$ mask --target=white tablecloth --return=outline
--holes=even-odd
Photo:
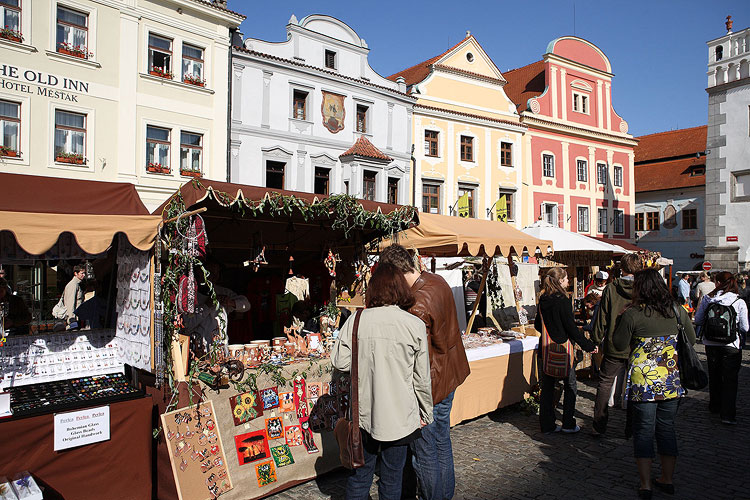
[[[475,348],[466,350],[466,354],[469,362],[475,361],[488,358],[508,355],[514,353],[523,352],[536,349],[539,341],[539,337],[533,336],[529,336],[521,340],[512,340],[484,347]]]

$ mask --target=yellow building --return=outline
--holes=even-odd
[[[503,89],[506,82],[499,70],[474,37],[468,33],[463,40],[443,53],[388,77],[395,81],[404,78],[410,94],[419,98],[414,107],[413,134],[415,138],[412,203],[423,211],[457,216],[460,204],[462,214],[477,218],[495,219],[499,216],[516,225],[528,218],[518,212],[523,206],[515,195],[521,191],[522,175],[522,138],[526,127],[520,124],[515,104],[509,99]]]

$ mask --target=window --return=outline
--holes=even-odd
[[[614,225],[613,232],[617,234],[624,234],[624,211],[622,210],[614,209]]]
[[[723,46],[717,46],[715,49],[715,60],[718,61],[722,60],[723,58]]]
[[[589,207],[584,206],[580,206],[577,208],[578,220],[577,224],[578,232],[585,233],[589,232]]]
[[[331,69],[336,69],[336,52],[329,50],[325,50],[325,67]]]
[[[182,45],[182,81],[194,85],[203,87],[205,85],[204,72],[204,52],[201,48],[186,44]]]
[[[180,167],[182,175],[200,176],[202,171],[202,135],[188,132],[181,132],[180,149]]]
[[[645,214],[643,213],[636,213],[635,216],[635,231],[644,231],[645,229]]]
[[[513,193],[500,191],[499,195],[499,199],[497,204],[496,209],[497,220],[505,222],[514,220],[513,205]]]
[[[356,131],[362,133],[367,133],[367,123],[368,107],[363,105],[358,104],[356,108]]]
[[[505,166],[512,167],[512,143],[501,142],[501,166]]]
[[[58,110],[55,110],[55,142],[54,147],[55,161],[69,163],[83,163],[85,159],[86,131],[86,115],[82,114]]]
[[[314,194],[329,195],[330,169],[320,167],[316,167],[314,174]]]
[[[544,154],[542,158],[543,162],[543,177],[554,177],[555,174],[554,169],[554,157],[548,154]]]
[[[698,176],[705,175],[705,167],[703,166],[695,166],[690,169],[690,176]]]
[[[423,211],[427,213],[436,214],[440,214],[439,204],[440,190],[440,186],[436,184],[431,184],[423,183]]]
[[[623,167],[615,164],[614,169],[614,186],[621,187],[623,186]]]
[[[398,204],[398,192],[399,178],[388,177],[388,203]]]
[[[603,163],[597,163],[597,184],[606,185],[608,176],[607,169],[607,165]]]
[[[87,46],[88,42],[88,14],[59,6],[57,8],[57,18],[56,41],[57,52],[81,58],[86,59],[91,55],[88,50]]]
[[[468,205],[462,205],[459,201],[458,206],[458,215],[464,217],[473,218],[476,216],[474,210],[473,196],[475,191],[474,187],[463,185],[458,185],[458,194],[459,200],[465,195],[468,201]]]
[[[284,189],[285,163],[283,162],[272,161],[268,160],[266,163],[266,187],[274,189]]]
[[[0,100],[0,156],[17,156],[19,151],[20,125],[20,104],[10,101]]]
[[[425,130],[424,151],[425,156],[438,157],[438,132],[430,130]]]
[[[473,138],[468,136],[463,136],[463,134],[460,138],[460,147],[461,161],[473,162]]]
[[[542,213],[545,221],[550,224],[554,226],[558,226],[558,219],[557,214],[558,210],[556,205],[552,203],[542,203]]]
[[[0,38],[1,38],[18,42],[24,41],[21,32],[21,15],[20,0],[0,0],[0,19],[3,23],[0,30]]]
[[[370,200],[374,201],[376,193],[376,183],[377,173],[372,171],[363,171],[363,199]]]
[[[588,96],[577,92],[573,92],[573,111],[585,114],[589,114]]]
[[[306,112],[306,104],[308,93],[303,91],[294,90],[293,95],[293,118],[300,120],[306,120],[307,117]]]
[[[172,78],[172,41],[173,40],[152,34],[149,34],[149,47],[148,51],[149,63],[149,73],[155,76],[170,79]]]
[[[587,182],[588,178],[587,171],[587,161],[579,159],[577,162],[577,180],[580,182]]]
[[[170,129],[152,126],[147,126],[146,145],[147,170],[151,172],[160,173],[170,173]]]
[[[608,221],[607,216],[608,218],[608,212],[606,208],[598,208],[598,233],[604,234],[607,233]]]
[[[659,222],[660,220],[658,211],[654,211],[646,213],[647,219],[647,230],[651,231],[654,230],[659,230]]]
[[[682,229],[697,229],[697,209],[682,209]]]

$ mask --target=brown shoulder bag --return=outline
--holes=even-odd
[[[343,466],[349,469],[355,469],[361,467],[365,464],[361,432],[359,426],[358,368],[358,330],[362,309],[358,309],[355,316],[352,336],[350,378],[351,420],[344,418],[339,418],[334,429],[334,433],[339,446],[340,454],[340,460]]]

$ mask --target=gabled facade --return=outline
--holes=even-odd
[[[636,191],[635,222],[635,242],[641,247],[660,252],[666,257],[674,260],[674,270],[699,270],[704,259],[705,236],[707,229],[705,223],[706,154],[705,150],[707,126],[658,133],[639,137],[635,151],[635,187]]]
[[[231,33],[245,18],[227,9],[225,3],[196,0],[137,0],[126,2],[87,0],[37,0],[4,3],[6,28],[0,38],[0,110],[3,127],[0,169],[5,172],[45,176],[134,183],[147,208],[154,209],[187,180],[197,175],[225,181],[227,168],[228,72]]]
[[[443,53],[388,77],[394,81],[405,80],[410,95],[416,97],[413,128],[415,166],[413,204],[427,212],[451,215],[457,215],[459,198],[468,199],[468,213],[470,217],[494,219],[498,216],[514,224],[522,219],[522,205],[518,198],[522,182],[522,139],[525,127],[519,123],[519,117],[514,105],[503,89],[506,82],[502,74],[474,37],[468,33],[463,40]]]
[[[528,187],[524,186],[523,195],[527,225],[541,217],[565,229],[597,237],[632,238],[635,191],[633,183],[633,148],[636,143],[628,132],[628,125],[614,110],[612,102],[612,70],[608,58],[598,47],[581,38],[566,36],[551,41],[542,60],[503,74],[508,83],[504,90],[516,105],[523,125],[528,128],[524,138],[524,165]]]
[[[286,28],[286,41],[278,43],[249,39],[233,50],[230,180],[240,183],[322,194],[346,193],[357,197],[404,204],[409,202],[412,110],[415,99],[405,94],[406,85],[383,78],[368,65],[368,45],[350,26],[330,16],[312,15],[298,21],[293,15]]]
[[[708,43],[708,116],[706,190],[706,259],[712,263],[714,269],[735,272],[739,269],[750,270],[750,232],[747,228],[747,220],[750,213],[750,128],[750,28],[732,33],[732,22],[729,17],[726,24],[727,34]]]

